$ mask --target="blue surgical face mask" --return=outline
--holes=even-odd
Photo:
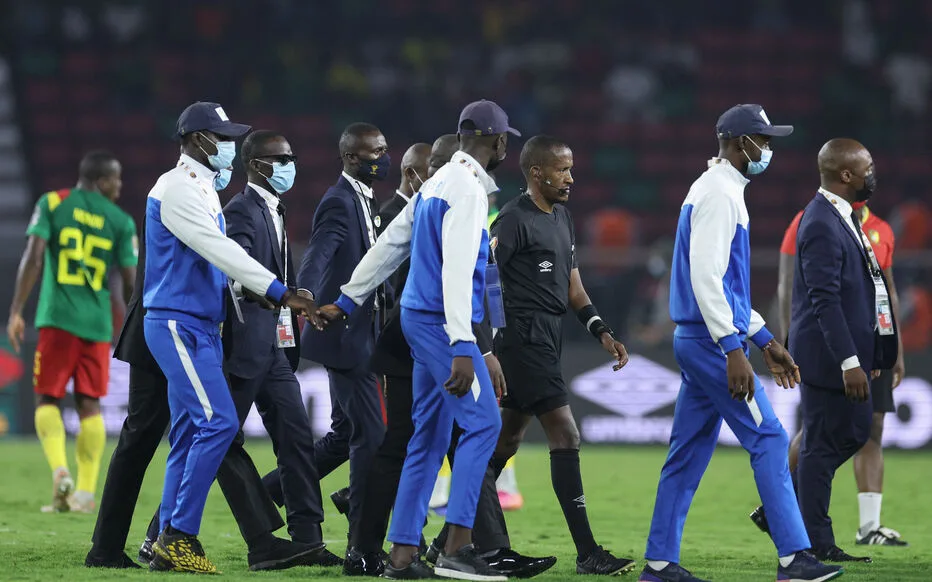
[[[219,172],[214,178],[213,184],[216,191],[220,191],[226,188],[230,183],[232,174],[232,170],[228,168],[222,168]]]
[[[766,170],[772,158],[773,152],[768,148],[763,148],[754,142],[755,141],[746,135],[747,140],[760,150],[761,154],[761,159],[758,161],[752,161],[746,151],[742,150],[749,161],[747,173],[750,175],[755,175],[760,174]]]
[[[214,144],[217,148],[217,154],[213,155],[208,154],[202,147],[203,152],[208,155],[208,161],[210,165],[214,170],[219,171],[230,168],[235,157],[235,142],[231,141],[220,141],[214,142],[208,138],[205,134],[201,133],[202,137]]]
[[[296,175],[296,164],[292,161],[284,165],[279,162],[270,163],[263,160],[257,160],[272,167],[272,175],[266,178],[269,184],[278,194],[282,194],[290,190],[293,186]]]

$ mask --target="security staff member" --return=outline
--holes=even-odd
[[[169,419],[167,380],[149,350],[142,330],[146,311],[142,303],[146,269],[138,268],[136,274],[134,293],[129,303],[125,321],[115,349],[115,358],[130,364],[128,414],[109,465],[93,537],[93,544],[84,561],[87,567],[139,568],[125,553],[124,549],[134,510],[146,470],[165,432]],[[269,568],[280,568],[299,563],[309,547],[275,537],[270,533],[284,525],[273,503],[266,493],[254,464],[238,438],[228,450],[217,473],[217,479],[249,550],[248,563],[254,569],[262,563]],[[192,130],[209,130],[222,120],[209,114],[211,104],[198,103],[185,110],[178,122],[179,128],[184,126]],[[151,546],[160,531],[157,518],[150,527],[150,534],[140,551],[140,559],[148,564],[152,557]],[[218,189],[224,188],[229,180],[218,174],[215,184]],[[141,244],[139,262],[144,266],[146,246]],[[200,111],[202,116],[197,124],[191,117]]]
[[[389,515],[393,506],[409,441],[414,431],[412,416],[412,384],[413,362],[410,348],[401,330],[400,311],[400,297],[406,281],[410,262],[406,260],[389,279],[397,300],[386,315],[386,323],[376,345],[372,360],[372,370],[384,376],[388,424],[385,438],[373,462],[362,507],[362,519],[344,563],[344,575],[380,575],[384,569],[380,554],[388,525]],[[510,542],[494,483],[494,477],[487,475],[479,499],[473,537],[476,546],[491,567],[508,576],[527,578],[549,569],[556,561],[554,557],[540,558],[525,557],[510,549]],[[456,150],[458,143],[455,135],[451,134],[437,139],[433,145],[415,144],[406,151],[401,163],[402,179],[394,197],[382,205],[375,220],[380,235],[395,217],[402,212],[427,178],[448,162]],[[474,333],[488,365],[498,367],[491,353],[491,334],[479,326],[474,326]],[[444,542],[436,543],[432,550],[444,547]]]
[[[282,307],[286,306],[316,322],[314,302],[295,294],[225,235],[225,222],[216,189],[216,180],[231,164],[235,156],[234,138],[248,131],[250,127],[230,122],[222,107],[215,103],[195,103],[179,117],[178,130],[182,152],[177,166],[161,176],[148,195],[146,210],[146,256],[143,306],[147,309],[143,325],[146,343],[166,378],[171,423],[170,440],[160,518],[163,529],[153,546],[154,555],[150,569],[211,573],[216,571],[197,539],[207,495],[223,459],[239,430],[237,415],[222,368],[221,324],[225,317],[225,302],[232,278],[248,290]]]
[[[581,282],[575,255],[575,235],[571,215],[565,206],[572,184],[573,153],[566,144],[550,136],[536,136],[527,141],[520,155],[520,165],[527,182],[527,192],[506,204],[492,226],[490,246],[500,274],[507,326],[500,330],[495,340],[495,352],[501,362],[509,392],[502,400],[502,428],[496,450],[490,462],[497,474],[517,451],[531,418],[537,416],[547,436],[550,449],[552,483],[577,549],[577,573],[613,575],[633,569],[635,561],[616,557],[596,544],[588,522],[579,463],[580,435],[569,405],[561,367],[562,318],[568,307],[574,310],[581,322],[616,360],[615,371],[626,365],[628,357],[623,345],[614,338],[612,330],[600,319]]]

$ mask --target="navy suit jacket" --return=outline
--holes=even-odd
[[[843,219],[832,203],[820,193],[807,205],[799,225],[792,300],[792,311],[788,343],[792,355],[799,367],[803,382],[809,386],[844,390],[841,362],[856,354],[864,371],[869,374],[871,370],[892,368],[897,356],[897,335],[881,336],[875,331],[875,295],[873,279],[867,265],[863,244]]]
[[[353,185],[341,175],[336,184],[329,188],[315,211],[310,241],[305,252],[297,279],[299,289],[306,289],[312,293],[318,305],[332,304],[340,296],[340,287],[349,281],[354,270],[370,246],[367,224],[361,201]],[[302,338],[301,356],[330,368],[341,369],[352,369],[368,362],[372,354],[376,336],[376,319],[374,315],[375,293],[344,322],[336,322],[321,332],[306,325]]]
[[[277,347],[277,334],[278,310],[268,310],[251,301],[239,301],[244,323],[239,322],[232,300],[228,298],[227,312],[223,335],[227,373],[243,378],[253,378],[268,369],[274,360]],[[290,249],[288,249],[288,265],[284,264],[284,254],[279,247],[271,211],[263,198],[252,188],[247,186],[245,190],[235,195],[223,210],[227,228],[227,235],[243,247],[249,255],[284,281],[286,268],[288,285],[293,288],[295,279]],[[296,347],[284,349],[294,371],[299,361],[299,338],[296,337]],[[297,316],[293,314],[292,323],[297,334]]]

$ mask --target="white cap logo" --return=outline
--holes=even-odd
[[[222,107],[216,107],[215,110],[219,117],[222,121],[229,121],[229,119]]]
[[[772,125],[772,124],[769,119],[762,107],[762,109],[759,112],[759,114],[764,121],[767,125]]]

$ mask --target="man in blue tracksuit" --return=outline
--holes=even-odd
[[[160,515],[162,531],[153,547],[152,569],[208,573],[217,572],[197,539],[206,498],[218,468],[239,427],[236,410],[222,371],[221,323],[225,317],[225,293],[233,291],[228,277],[236,279],[244,288],[275,303],[305,313],[313,313],[313,303],[293,294],[275,276],[247,254],[240,245],[225,236],[225,222],[217,193],[229,180],[229,168],[235,156],[234,139],[249,130],[249,126],[232,123],[218,103],[197,102],[188,107],[178,119],[177,134],[181,141],[181,156],[177,166],[161,176],[148,195],[146,214],[146,255],[143,303],[147,311],[144,327],[147,346],[167,378],[171,426],[169,436],[170,445]]]
[[[483,100],[469,104],[460,115],[459,132],[460,151],[428,181],[362,259],[335,304],[320,310],[329,320],[350,313],[411,254],[410,270],[401,301],[401,325],[414,359],[412,413],[415,429],[407,450],[388,539],[393,542],[391,557],[383,575],[388,578],[415,579],[432,577],[432,573],[417,553],[435,478],[450,442],[454,419],[464,432],[457,445],[447,517],[451,532],[433,573],[443,577],[474,580],[506,580],[477,554],[470,541],[481,483],[502,426],[492,382],[471,326],[482,321],[484,313],[485,273],[489,251],[487,223],[488,195],[498,189],[488,172],[504,159],[508,133],[519,134],[509,126],[506,113],[493,102]]]
[[[670,303],[671,318],[677,325],[674,342],[675,357],[681,369],[682,385],[677,399],[668,457],[662,469],[645,557],[648,561],[641,575],[641,582],[702,582],[679,565],[682,532],[691,501],[716,445],[723,418],[750,455],[756,482],[770,522],[779,559],[777,581],[820,582],[841,575],[841,568],[822,565],[805,551],[810,545],[795,497],[787,461],[788,439],[747,359],[748,340],[762,350],[765,361],[779,385],[789,388],[799,382],[799,370],[784,347],[777,343],[750,302],[750,256],[748,236],[749,218],[743,195],[749,176],[763,172],[771,160],[770,138],[789,135],[793,126],[773,126],[760,105],[737,105],[722,114],[715,129],[721,146],[718,156],[708,161],[709,168],[692,185],[680,211],[671,276]]]

